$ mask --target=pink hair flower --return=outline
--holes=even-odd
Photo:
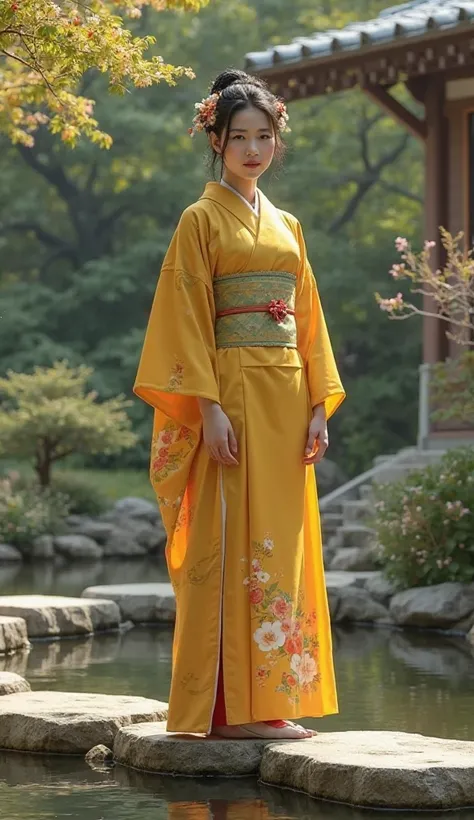
[[[188,131],[188,132],[192,138],[196,132],[205,130],[205,129],[214,125],[216,121],[216,112],[217,104],[221,93],[213,93],[199,103],[195,103],[196,114],[193,119],[193,125]]]
[[[278,122],[278,126],[279,130],[283,132],[287,132],[291,131],[288,125],[289,115],[285,104],[283,100],[277,100],[276,105],[277,118]]]

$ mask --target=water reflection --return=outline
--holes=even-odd
[[[28,564],[0,565],[0,594],[55,594],[79,596],[87,586],[94,585],[168,581],[166,568],[163,560],[123,560],[119,561],[111,560],[104,561],[67,563],[60,559],[49,562],[40,562]]]
[[[119,767],[106,772],[93,771],[79,758],[31,756],[0,752],[0,797],[4,816],[11,820],[44,820],[67,817],[71,820],[89,820],[101,817],[108,820],[164,820],[369,820],[387,820],[387,812],[373,810],[369,813],[346,806],[313,800],[305,795],[269,787],[252,778],[227,779],[221,778],[196,779],[147,774]],[[430,812],[429,819],[449,816],[449,820],[474,820],[474,811],[450,812]],[[417,812],[397,812],[397,820],[412,820],[421,816]]]

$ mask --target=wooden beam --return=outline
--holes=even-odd
[[[448,206],[448,181],[449,135],[448,124],[445,114],[445,84],[434,77],[428,83],[425,100],[425,114],[428,125],[428,132],[425,151],[425,212],[424,239],[437,241],[431,255],[431,263],[434,269],[442,268],[445,262],[445,253],[441,244],[439,230],[440,226],[450,229]],[[449,353],[449,344],[445,334],[445,324],[436,318],[423,317],[423,338],[424,362],[431,364],[445,359]],[[424,309],[429,312],[436,312],[437,308],[432,296],[425,296],[423,302]]]
[[[363,91],[375,102],[399,122],[415,136],[423,141],[426,141],[427,133],[426,121],[417,117],[393,97],[384,87],[377,85],[364,84],[362,87]]]

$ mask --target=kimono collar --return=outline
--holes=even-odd
[[[200,199],[207,199],[216,202],[231,213],[244,224],[253,235],[258,233],[259,219],[251,208],[235,193],[231,190],[217,182],[208,182]],[[261,212],[264,198],[260,191],[260,214]]]

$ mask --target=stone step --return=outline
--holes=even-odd
[[[254,775],[258,773],[264,748],[269,743],[276,742],[269,739],[255,739],[237,740],[213,738],[197,734],[193,735],[166,733],[166,723],[149,723],[127,727],[117,733],[113,748],[115,760],[122,765],[148,771],[172,774],[191,775],[195,777],[216,776],[231,776]]]
[[[30,644],[28,638],[26,621],[20,617],[9,616],[0,614],[0,655],[5,654],[10,654],[19,650],[29,649]]]
[[[93,586],[85,589],[82,593],[82,598],[99,599],[105,598],[115,602],[120,610],[122,620],[127,620],[137,623],[172,623],[175,619],[176,609],[174,592],[170,583],[160,583],[143,583]]]
[[[373,508],[369,501],[360,499],[362,500],[346,501],[343,504],[343,524],[348,526],[363,521],[372,512]]]
[[[359,496],[360,500],[372,502],[374,498],[374,489],[372,484],[368,483],[360,486],[359,489]]]
[[[337,571],[327,570],[325,574],[326,589],[337,589],[351,586],[364,587],[366,583],[372,580],[375,576],[379,576],[380,572],[368,571]]]
[[[86,599],[51,595],[14,595],[10,596],[0,596],[0,615],[23,618],[26,623],[28,638],[68,636],[90,634],[95,632],[119,628],[121,619],[120,611],[116,603],[111,600],[98,600],[90,601]]]
[[[341,571],[375,571],[379,567],[373,548],[369,547],[355,547],[347,548],[348,547],[337,550],[330,563],[330,570]]]
[[[199,735],[165,733],[165,723],[146,723],[123,728],[115,735],[114,756],[120,765],[139,770],[197,777],[208,775],[236,776],[258,774],[261,781],[279,787],[287,788],[334,802],[380,809],[457,809],[474,804],[474,742],[441,739],[399,732],[379,731],[325,732],[305,741],[245,740],[225,740]]]
[[[123,726],[146,721],[164,721],[167,717],[168,707],[166,703],[142,697],[130,696],[116,696],[86,693],[36,691],[0,696],[0,748],[14,751],[68,754],[82,754],[99,744],[112,745],[117,732]]]
[[[295,743],[275,744],[264,747],[260,769],[260,780],[274,786],[286,787],[334,802],[380,809],[442,809],[467,807],[474,803],[474,742],[444,739],[400,732],[377,731],[324,732],[313,739]]]
[[[342,547],[367,547],[373,545],[375,538],[375,532],[372,528],[359,524],[352,524],[348,525],[344,524],[338,531]]]
[[[21,676],[13,672],[5,671],[0,671],[0,696],[30,691],[32,686]]]

